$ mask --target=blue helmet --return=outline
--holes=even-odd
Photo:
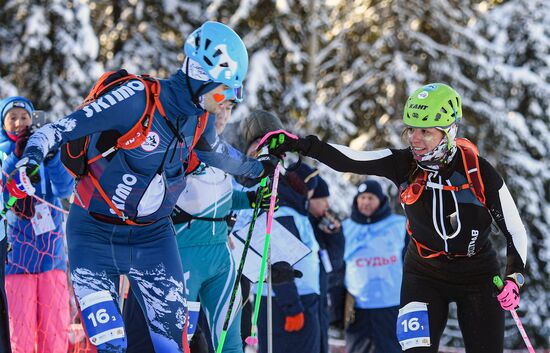
[[[184,52],[186,56],[198,62],[212,81],[225,84],[231,88],[238,88],[242,87],[243,80],[247,72],[248,66],[248,56],[246,48],[243,42],[237,33],[227,26],[218,22],[208,21],[191,33],[187,39],[184,46]]]

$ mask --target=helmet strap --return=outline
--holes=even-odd
[[[193,90],[190,80],[189,69],[189,63],[190,59],[187,57],[184,64],[185,69],[183,70],[185,74],[186,82],[187,87],[190,93],[192,101],[195,106],[200,109],[203,109],[200,104],[198,97],[199,97]]]

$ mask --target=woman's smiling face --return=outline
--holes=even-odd
[[[444,137],[444,133],[440,130],[436,128],[408,128],[406,132],[409,144],[414,154],[418,156],[421,156],[434,150],[438,145]]]

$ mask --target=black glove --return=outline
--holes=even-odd
[[[29,127],[26,127],[24,130],[17,134],[17,136],[15,144],[14,154],[17,158],[21,158],[26,147],[28,140],[31,135],[31,131]]]
[[[279,262],[275,263],[271,266],[271,280],[274,285],[279,284],[290,283],[294,281],[294,278],[301,278],[303,275],[301,271],[293,269],[289,263],[284,261]]]
[[[268,133],[262,139],[257,147],[258,151],[267,146],[269,153],[280,158],[282,158],[286,152],[296,152],[306,156],[311,146],[310,137],[305,138],[301,138],[297,136],[281,130]]]
[[[265,211],[269,210],[271,197],[271,188],[269,184],[263,187],[259,187],[256,191],[250,191],[246,193],[251,208],[255,208],[258,195],[260,192],[260,190],[263,190],[262,198],[260,200],[259,208]],[[274,211],[278,210],[279,206],[279,198],[277,197],[275,201],[275,206]]]
[[[273,176],[276,166],[280,159],[270,154],[262,155],[258,156],[257,160],[261,163],[263,167],[263,171],[261,175],[262,178],[268,176],[270,177]]]

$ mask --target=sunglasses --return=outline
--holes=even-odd
[[[235,103],[239,103],[243,101],[244,97],[242,86],[241,87],[235,88],[229,88],[225,90],[221,93],[217,93],[213,95],[214,100],[219,103],[226,101],[234,101]]]

